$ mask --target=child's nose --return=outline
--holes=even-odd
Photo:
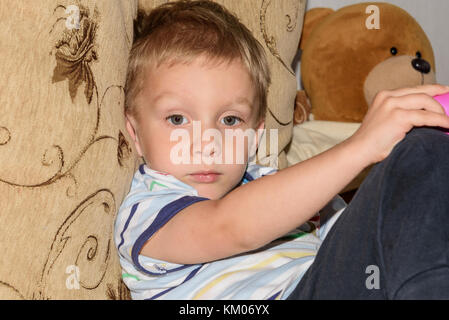
[[[198,155],[204,157],[217,157],[221,156],[222,142],[222,136],[221,132],[217,129],[213,128],[209,128],[202,130],[201,135],[196,134],[192,140],[191,151],[192,155]]]

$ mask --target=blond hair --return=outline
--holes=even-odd
[[[247,68],[256,92],[256,103],[259,107],[257,119],[264,118],[267,106],[267,93],[270,82],[270,74],[263,47],[254,37],[251,32],[235,16],[222,6],[214,2],[206,0],[194,1],[183,1],[169,2],[154,9],[147,15],[140,12],[138,22],[135,26],[135,40],[130,54],[125,89],[125,110],[127,114],[136,116],[136,99],[143,87],[144,75],[150,66],[157,67],[164,63],[172,64],[177,63],[188,63],[200,55],[207,57],[209,61],[214,60],[218,62],[226,61],[230,62],[239,58]]]

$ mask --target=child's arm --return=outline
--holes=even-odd
[[[271,175],[260,178],[233,190],[221,199],[198,202],[182,210],[164,226],[144,245],[141,254],[171,262],[183,264],[200,263],[227,257],[258,248],[283,235],[308,220],[339,192],[362,170],[370,164],[383,160],[413,126],[437,126],[449,128],[449,117],[445,116],[443,109],[431,96],[449,91],[449,88],[438,86],[422,86],[422,87],[383,92],[379,94],[367,114],[360,128],[352,137],[321,154]]]

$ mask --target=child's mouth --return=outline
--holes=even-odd
[[[197,182],[206,183],[211,183],[216,181],[221,174],[220,173],[212,172],[210,173],[194,173],[189,175]]]

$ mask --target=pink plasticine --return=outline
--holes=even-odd
[[[438,101],[443,107],[447,115],[449,116],[449,93],[446,93],[446,94],[434,96],[434,99]]]
[[[449,116],[449,93],[446,93],[446,94],[434,96],[433,98],[441,104],[445,111],[448,116]],[[448,134],[449,136],[449,131],[445,131],[447,135]]]

